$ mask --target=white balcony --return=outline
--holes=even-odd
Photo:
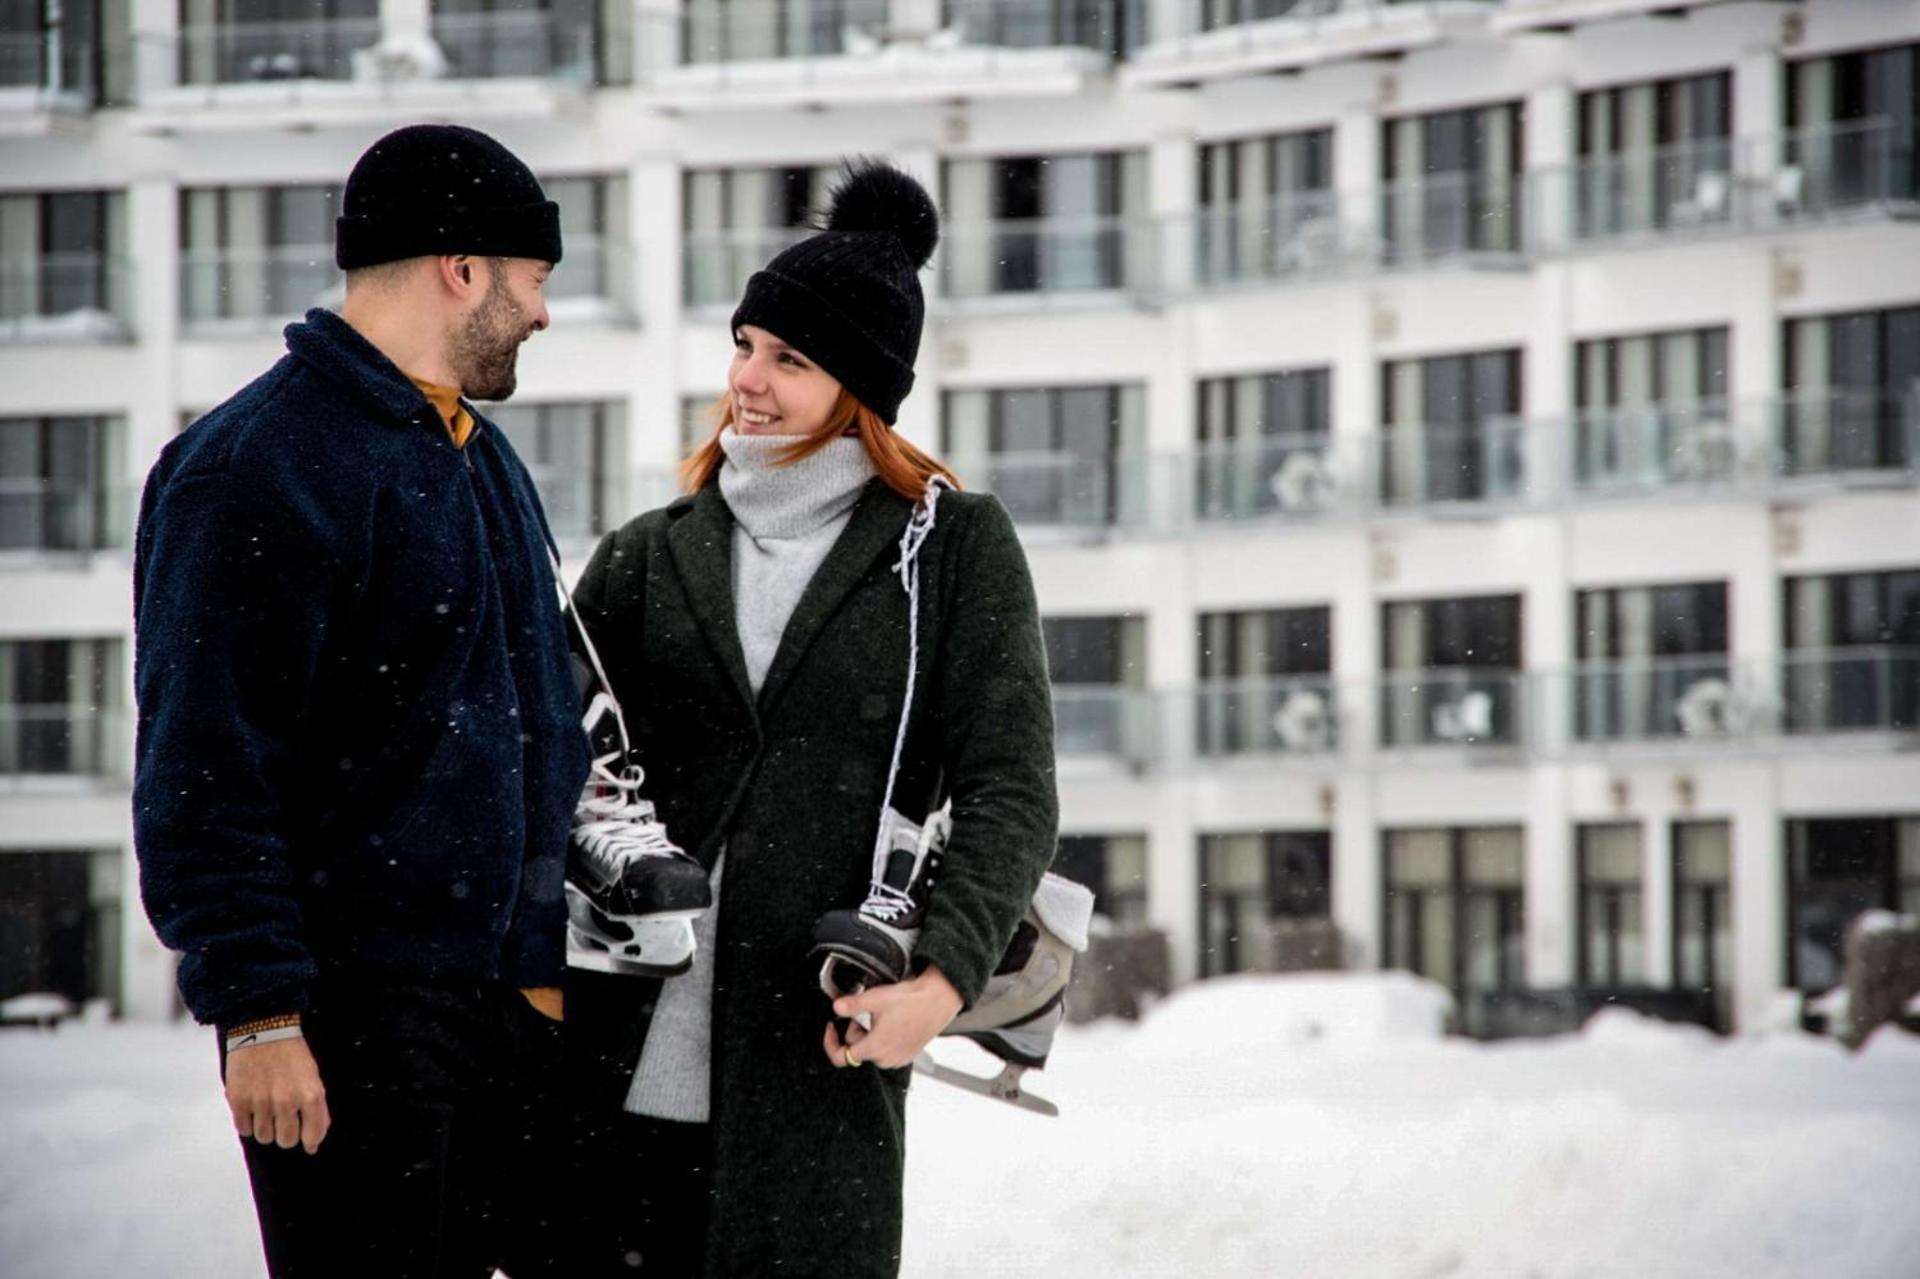
[[[974,97],[1057,97],[1078,94],[1111,65],[1119,44],[1118,0],[794,0],[692,0],[678,14],[643,16],[640,39],[643,91],[654,105],[685,111],[750,109],[940,101]]]
[[[92,47],[67,40],[54,31],[41,36],[0,34],[0,137],[43,135],[52,129],[57,119],[85,114],[99,98]]]
[[[1048,309],[1062,306],[1111,305],[1116,294],[1142,304],[1155,304],[1162,296],[1165,262],[1162,225],[1152,218],[1106,217],[1007,220],[985,223],[950,223],[943,227],[939,258],[941,300],[949,306],[996,310]]]
[[[1191,86],[1207,80],[1294,71],[1334,61],[1398,56],[1483,27],[1494,8],[1492,0],[1176,0],[1154,8],[1148,35],[1121,72],[1122,83],[1131,86]]]
[[[1563,32],[1581,24],[1644,17],[1671,18],[1733,0],[1506,0],[1492,20],[1492,28],[1500,33]]]
[[[231,23],[134,36],[135,126],[147,133],[312,127],[317,120],[336,125],[389,122],[396,113],[460,112],[463,118],[548,118],[595,83],[617,82],[631,73],[625,29],[601,32],[546,12],[437,16],[425,37],[395,38],[375,19],[334,19],[294,22]]]

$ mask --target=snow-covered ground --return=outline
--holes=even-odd
[[[1153,1010],[1140,1026],[1109,1024],[1066,1032],[1037,1088],[1061,1104],[1062,1118],[1044,1119],[924,1081],[911,1094],[906,1274],[913,1276],[1358,1276],[1570,1279],[1575,1276],[1903,1279],[1920,1273],[1920,1040],[1885,1031],[1857,1055],[1797,1034],[1726,1042],[1613,1013],[1574,1038],[1485,1046],[1438,1037],[1439,993],[1410,977],[1233,978],[1192,988]],[[183,1028],[85,1026],[0,1034],[0,1272],[12,1279],[136,1276],[240,1279],[261,1273],[241,1166],[217,1095],[210,1037]],[[949,1062],[985,1068],[967,1049],[941,1048]]]

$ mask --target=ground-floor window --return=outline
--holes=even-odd
[[[1148,920],[1146,871],[1147,841],[1143,835],[1061,835],[1052,871],[1089,888],[1094,894],[1096,915],[1105,917],[1119,931],[1146,927]]]
[[[1846,931],[1861,913],[1874,909],[1920,913],[1920,816],[1888,816],[1788,820],[1787,824],[1789,922],[1786,961],[1788,984],[1814,994],[1831,988],[1842,980]]]
[[[1672,983],[1676,989],[1698,991],[1714,999],[1719,1026],[1729,1026],[1731,981],[1733,973],[1731,906],[1732,847],[1731,824],[1723,819],[1675,822],[1671,828],[1673,895],[1671,955]]]
[[[1339,958],[1316,953],[1335,942],[1331,933],[1331,835],[1325,831],[1269,831],[1202,835],[1200,841],[1200,975],[1324,966]]]
[[[1442,982],[1459,993],[1516,989],[1524,985],[1524,840],[1521,826],[1407,829],[1384,833],[1384,967],[1406,969]]]
[[[27,993],[57,993],[77,1003],[97,997],[113,997],[118,985],[119,861],[116,853],[85,850],[0,850],[0,1000]]]
[[[1581,988],[1618,988],[1644,984],[1645,977],[1643,865],[1642,828],[1636,823],[1583,824],[1577,832],[1578,883],[1577,976]]]

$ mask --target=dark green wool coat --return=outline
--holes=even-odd
[[[874,479],[796,607],[757,698],[752,695],[736,630],[731,580],[732,518],[717,484],[631,522],[602,541],[577,587],[576,601],[628,717],[650,796],[674,839],[710,867],[724,843],[728,857],[719,908],[712,1051],[715,1199],[707,1236],[710,1275],[895,1275],[900,1257],[907,1070],[835,1069],[820,1047],[830,1010],[808,957],[811,925],[824,912],[863,900],[908,663],[907,596],[893,567],[911,504]],[[1007,512],[989,496],[946,492],[922,555],[920,671],[895,807],[917,820],[950,793],[954,822],[944,866],[917,949],[916,963],[937,965],[970,1004],[980,993],[1054,852],[1057,822],[1050,695],[1031,575]],[[593,1104],[616,1109],[637,1056],[642,1017],[618,997],[657,984],[604,978],[568,1005],[575,1040],[604,1065]]]

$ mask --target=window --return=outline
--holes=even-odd
[[[115,995],[119,968],[119,857],[113,851],[53,850],[0,850],[0,1000],[28,993],[55,992],[77,1003]]]
[[[589,77],[605,70],[592,56],[602,37],[602,9],[597,0],[432,0],[434,38],[447,58],[450,75],[460,78],[544,77],[573,70]]]
[[[1386,746],[1505,743],[1518,742],[1521,719],[1521,602],[1519,596],[1493,596],[1387,603],[1383,605],[1383,670],[1385,675],[1382,740]]]
[[[1861,729],[1913,731],[1920,728],[1920,569],[1787,578],[1785,585],[1785,723],[1789,731],[1826,732]]]
[[[1239,24],[1291,17],[1306,18],[1333,13],[1339,6],[1339,0],[1201,0],[1199,7],[1199,22],[1201,31],[1211,31]]]
[[[1205,379],[1198,382],[1196,424],[1198,463],[1196,500],[1201,518],[1239,518],[1277,513],[1310,515],[1333,506],[1341,479],[1328,443],[1331,421],[1331,371],[1324,367]]]
[[[108,639],[0,640],[0,777],[31,775],[99,775],[118,770],[120,724],[116,712],[121,694],[121,641]]]
[[[1578,233],[1590,237],[1727,224],[1733,215],[1731,74],[1721,72],[1591,91],[1581,95],[1578,120],[1579,180],[1577,199]]]
[[[1210,976],[1245,971],[1280,971],[1338,966],[1341,958],[1337,935],[1331,928],[1331,837],[1325,830],[1201,835],[1200,840],[1201,870],[1201,976]]]
[[[1211,282],[1268,277],[1331,269],[1341,261],[1343,242],[1333,187],[1333,135],[1329,128],[1201,144],[1198,157],[1199,238],[1196,246],[1201,281]]]
[[[623,433],[613,425],[622,415],[618,403],[588,403],[562,404],[502,404],[488,407],[487,416],[501,428],[533,478],[554,537],[563,542],[582,542],[599,536],[627,513],[610,502],[609,490],[620,469],[613,456]]]
[[[1147,667],[1145,618],[1136,616],[1043,617],[1042,628],[1053,692],[1056,745],[1061,754],[1142,760],[1149,747],[1145,687]]]
[[[1385,832],[1385,968],[1403,968],[1447,984],[1456,994],[1515,989],[1524,985],[1524,859],[1521,827],[1401,829]]]
[[[125,488],[114,479],[122,472],[123,431],[119,420],[100,417],[0,418],[0,551],[93,551],[121,544]]]
[[[180,81],[185,84],[197,84],[314,79],[346,80],[353,77],[354,55],[379,40],[378,0],[180,0]]]
[[[49,90],[90,102],[99,101],[111,25],[122,29],[112,33],[124,39],[124,16],[116,24],[96,0],[14,0],[0,9],[0,89],[21,88]]]
[[[588,298],[613,303],[619,318],[625,318],[624,309],[631,297],[630,260],[628,249],[628,185],[624,176],[575,176],[543,179],[546,195],[559,206],[563,243],[563,259],[556,267],[544,291],[550,304]]]
[[[1065,292],[1116,289],[1141,283],[1155,245],[1150,228],[1134,229],[1128,220],[1147,207],[1146,157],[1140,152],[1090,152],[948,160],[943,167],[943,239],[944,285],[949,297],[969,297],[1000,293]]]
[[[1671,964],[1675,988],[1715,995],[1718,1026],[1730,1025],[1730,994],[1733,972],[1730,886],[1732,871],[1731,825],[1723,820],[1675,822],[1671,828],[1673,899]]]
[[[786,58],[834,57],[848,51],[849,40],[877,41],[884,37],[888,15],[886,0],[792,0],[775,11],[762,0],[688,0],[682,32],[681,62],[691,64]]]
[[[127,234],[125,202],[122,194],[97,191],[0,194],[0,337],[11,327],[23,331],[57,320],[59,333],[95,337],[125,337],[128,310],[123,267]]]
[[[1381,497],[1389,505],[1483,501],[1519,495],[1524,489],[1524,440],[1515,418],[1521,411],[1521,352],[1506,350],[1398,361],[1382,364],[1383,455]]]
[[[1636,823],[1582,825],[1577,831],[1578,878],[1577,981],[1582,989],[1613,989],[1644,984],[1642,831]]]
[[[1815,215],[1891,200],[1912,200],[1920,189],[1916,167],[1916,121],[1920,119],[1920,46],[1906,45],[1804,60],[1789,65],[1786,84],[1788,136],[1777,195],[1783,213]]]
[[[943,401],[943,451],[956,472],[997,495],[1017,523],[1045,526],[1103,527],[1135,516],[1145,496],[1135,490],[1138,466],[1132,461],[1145,442],[1145,389],[1135,384],[1073,387],[1044,387],[946,392]]]
[[[335,223],[339,213],[341,188],[335,184],[298,186],[185,188],[180,191],[181,302],[183,319],[189,323],[232,320],[278,323],[317,307],[337,308],[344,296],[343,274],[334,266]]]
[[[1677,735],[1712,736],[1734,728],[1741,712],[1728,658],[1728,607],[1726,583],[1709,583],[1594,589],[1576,592],[1574,649],[1578,664],[1574,679],[1574,728],[1576,737],[1587,741],[1633,739]]]
[[[1920,816],[1877,816],[1787,821],[1790,926],[1786,962],[1789,984],[1815,994],[1839,984],[1843,975],[1845,934],[1860,914],[1873,909],[1920,913]]]
[[[1204,613],[1200,617],[1198,687],[1195,706],[1198,751],[1203,755],[1276,751],[1323,752],[1334,745],[1336,725],[1331,670],[1331,610],[1325,606],[1306,608]]]
[[[1573,481],[1576,488],[1595,490],[1645,489],[1674,484],[1724,482],[1735,478],[1738,456],[1727,405],[1729,329],[1716,327],[1581,341],[1576,349]]]
[[[1094,895],[1094,911],[1121,931],[1147,927],[1147,841],[1144,835],[1095,835],[1062,835],[1059,840],[1053,871],[1090,889]]]
[[[1022,48],[1085,47],[1117,57],[1131,50],[1140,40],[1146,21],[1144,0],[1121,0],[1114,4],[1089,5],[1072,0],[1046,0],[1016,5],[980,3],[976,0],[942,0],[942,28],[961,30],[966,44]]]
[[[813,233],[816,218],[827,206],[837,170],[827,166],[790,166],[786,167],[688,170],[683,177],[684,295],[688,307],[733,306],[743,294],[747,280],[781,250]]]
[[[1908,462],[1907,403],[1920,373],[1920,305],[1890,310],[1853,313],[1786,321],[1785,367],[1787,392],[1781,418],[1780,460],[1786,474],[1906,467]]]
[[[1511,254],[1522,247],[1523,110],[1518,102],[1390,120],[1383,125],[1383,224],[1387,262],[1400,263],[1479,253]]]

